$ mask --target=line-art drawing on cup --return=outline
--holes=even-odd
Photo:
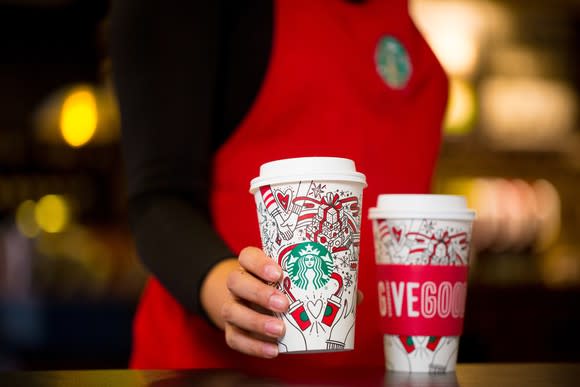
[[[288,297],[290,304],[289,313],[277,315],[286,323],[286,335],[278,341],[280,352],[320,352],[350,350],[354,348],[355,312],[359,260],[362,192],[366,185],[364,176],[355,170],[354,163],[346,158],[312,158],[281,160],[263,165],[260,170],[260,176],[252,181],[250,190],[255,197],[263,249],[266,254],[278,262],[283,271],[283,278],[280,283],[274,285]]]
[[[464,198],[450,195],[380,195],[376,208],[369,209],[369,216],[372,220],[377,272],[377,288],[379,292],[379,308],[384,336],[384,344],[387,369],[399,371],[441,373],[455,370],[459,339],[463,325],[467,285],[471,229],[475,213],[466,207]]]

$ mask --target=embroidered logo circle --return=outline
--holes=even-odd
[[[334,268],[332,256],[324,246],[315,242],[305,242],[296,246],[291,252],[287,260],[286,269],[293,284],[299,288],[307,290],[313,290],[318,289],[325,285],[329,280]]]
[[[411,61],[405,47],[401,44],[399,40],[392,36],[384,36],[378,41],[375,52],[375,64],[378,73],[387,85],[394,89],[401,89],[406,86],[410,78],[412,71]]]

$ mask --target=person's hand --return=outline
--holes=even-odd
[[[272,312],[286,312],[289,302],[286,296],[274,287],[266,284],[281,281],[282,270],[275,262],[266,256],[262,250],[254,247],[247,247],[241,251],[237,261],[231,260],[224,261],[215,267],[208,275],[202,287],[202,303],[211,319],[219,326],[225,330],[225,340],[231,348],[246,354],[266,358],[272,358],[278,356],[278,350],[276,339],[284,335],[285,330],[283,321],[274,316]]]
[[[201,290],[201,298],[202,304],[209,316],[215,324],[224,330],[226,343],[233,349],[249,355],[266,358],[272,358],[278,356],[278,347],[275,339],[283,336],[285,332],[283,321],[274,316],[272,312],[278,312],[283,313],[287,311],[289,304],[288,298],[281,292],[267,283],[279,282],[282,277],[282,270],[274,261],[266,256],[262,250],[255,247],[246,247],[240,253],[238,259],[228,259],[215,266],[207,276]],[[357,295],[357,304],[361,303],[364,295],[358,290]]]
[[[239,268],[228,275],[227,286],[233,297],[222,306],[222,317],[225,323],[225,335],[227,344],[232,348],[246,354],[268,358],[272,358],[278,355],[278,349],[276,339],[284,335],[284,323],[272,314],[272,312],[287,312],[289,301],[284,294],[265,282],[278,282],[282,276],[282,269],[260,249],[253,247],[247,247],[241,251],[238,258]]]

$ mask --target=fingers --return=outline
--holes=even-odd
[[[364,298],[364,293],[362,291],[358,290],[357,291],[357,305],[359,305],[363,302]]]
[[[229,274],[227,281],[227,287],[232,294],[236,297],[274,312],[285,312],[289,304],[288,298],[275,288],[266,284],[257,278],[247,272],[242,267],[240,269]]]
[[[276,312],[286,312],[289,303],[287,297],[275,288],[264,283],[261,280],[273,282],[277,282],[281,279],[282,273],[280,266],[266,256],[262,250],[254,247],[247,247],[241,251],[238,260],[241,266],[241,269],[230,274],[228,278],[227,285],[230,292],[241,299],[251,302],[269,310]],[[254,274],[249,276],[248,272]]]
[[[225,335],[228,346],[237,351],[253,356],[265,358],[275,358],[278,354],[278,347],[276,343],[261,340],[252,336],[238,327],[230,323],[226,323]]]
[[[266,358],[271,358],[278,355],[278,348],[275,339],[284,335],[285,328],[282,320],[273,316],[268,312],[284,312],[288,309],[289,301],[284,294],[272,286],[268,285],[265,281],[276,282],[281,279],[282,271],[280,267],[263,253],[260,249],[249,247],[241,251],[238,260],[239,268],[229,273],[226,285],[233,298],[222,306],[222,317],[224,322],[226,341],[231,348],[246,354]]]
[[[275,282],[279,281],[282,275],[282,270],[279,265],[274,262],[273,260],[266,256],[262,250],[254,247],[246,247],[240,252],[238,260],[240,264],[245,270],[266,281]]]
[[[272,338],[274,339],[283,336],[285,327],[281,320],[273,316],[260,313],[244,305],[236,300],[233,300],[223,305],[222,316],[226,322],[252,334],[256,334],[259,336]]]

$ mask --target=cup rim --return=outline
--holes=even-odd
[[[473,221],[476,217],[476,210],[455,211],[433,211],[429,212],[425,211],[386,211],[376,208],[370,208],[368,218],[372,220],[389,219],[425,219],[446,220],[469,221]]]
[[[260,166],[260,175],[251,180],[249,192],[253,194],[259,187],[267,185],[287,183],[295,183],[301,181],[331,181],[357,183],[362,184],[364,189],[367,186],[365,174],[357,171],[353,160],[339,157],[315,157],[305,157],[291,158],[276,160],[265,163]],[[294,169],[296,172],[286,172],[287,169]],[[278,170],[284,170],[285,173],[280,174]]]
[[[380,194],[377,198],[377,206],[369,209],[369,219],[423,219],[427,218],[432,219],[459,220],[474,220],[476,213],[474,210],[468,208],[465,197],[460,195],[434,194]]]

